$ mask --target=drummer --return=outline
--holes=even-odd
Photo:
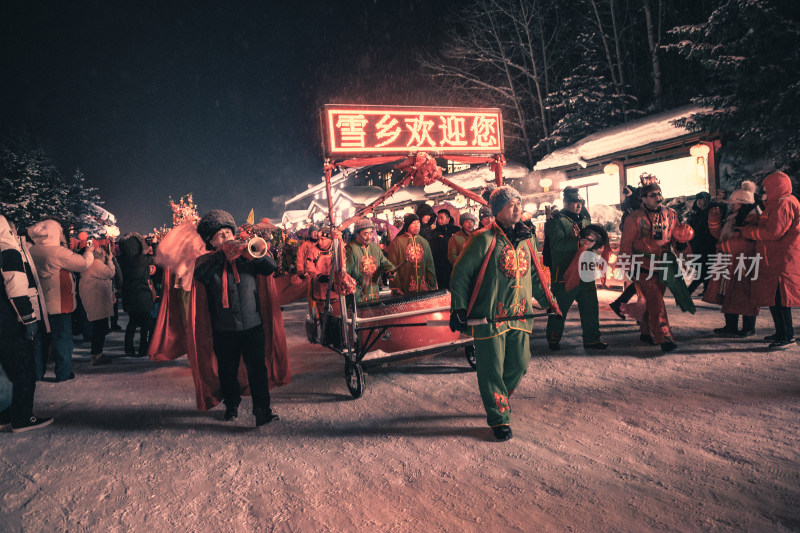
[[[467,317],[494,319],[531,315],[534,297],[545,310],[549,307],[540,279],[533,271],[532,257],[535,247],[530,229],[520,221],[522,211],[520,194],[511,186],[501,186],[492,193],[489,202],[495,220],[487,228],[475,232],[468,241],[453,269],[451,277],[451,310],[450,327],[452,331],[468,331],[473,335],[476,354],[478,384],[489,424],[498,442],[512,439],[509,398],[526,372],[530,357],[529,337],[532,330],[532,318],[522,318],[467,327]]]
[[[394,275],[393,271],[394,267],[391,262],[387,260],[380,248],[373,240],[374,225],[369,219],[363,218],[354,224],[354,239],[346,246],[346,270],[349,275],[356,280],[357,286],[355,296],[357,302],[366,302],[378,299],[380,288],[379,284],[380,272],[386,272],[390,277]]]
[[[428,241],[420,235],[421,224],[418,216],[410,212],[404,216],[404,224],[400,232],[390,244],[388,254],[389,261],[397,266],[397,277],[390,285],[393,291],[404,295],[411,295],[436,290],[437,284],[433,257]]]

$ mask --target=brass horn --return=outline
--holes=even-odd
[[[267,253],[268,249],[268,244],[262,237],[254,236],[247,241],[246,253],[245,255],[252,259],[256,259],[264,257]]]

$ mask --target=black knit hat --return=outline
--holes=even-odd
[[[413,213],[409,213],[404,216],[404,223],[400,233],[408,232],[409,226],[415,221],[419,221],[420,217]]]
[[[224,228],[229,228],[234,234],[238,230],[235,221],[231,214],[223,210],[217,210],[210,211],[201,218],[197,226],[197,232],[205,243],[208,250],[214,250],[210,243],[214,235],[220,230]]]
[[[493,216],[491,210],[488,206],[484,206],[479,209],[479,213],[478,218],[480,220],[484,218],[492,217]]]
[[[426,203],[423,203],[418,206],[416,210],[416,214],[421,222],[422,216],[429,215],[433,218],[435,218],[435,213],[432,206],[431,206]],[[429,225],[431,222],[429,220]]]

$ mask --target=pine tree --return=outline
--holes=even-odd
[[[32,224],[47,216],[62,218],[66,213],[66,191],[57,169],[41,149],[34,148],[25,140],[6,142],[0,150],[0,212],[15,223],[19,230],[23,231]]]
[[[85,231],[91,234],[98,234],[104,227],[94,219],[97,214],[95,207],[103,204],[100,198],[96,193],[97,189],[92,187],[87,187],[85,183],[85,179],[80,169],[77,168],[67,189],[66,204],[66,217],[64,221],[67,226],[73,228],[76,232]]]
[[[594,132],[619,123],[640,114],[636,109],[637,99],[629,94],[620,94],[604,72],[608,69],[598,55],[594,40],[594,35],[582,34],[578,39],[581,50],[582,61],[562,83],[558,90],[550,93],[547,98],[547,108],[553,117],[559,118],[549,135],[538,142],[534,148],[537,152],[550,151],[569,145]]]
[[[676,51],[689,62],[700,66],[708,75],[706,90],[691,101],[710,110],[676,123],[690,130],[718,131],[735,138],[745,155],[755,158],[771,156],[776,168],[791,171],[800,169],[800,67],[800,13],[797,8],[797,0],[726,0],[703,24],[675,27],[670,33],[678,42],[668,45],[666,49]]]

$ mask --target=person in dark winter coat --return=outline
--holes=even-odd
[[[700,255],[700,275],[688,286],[691,294],[701,283],[706,290],[710,279],[707,274],[710,263],[710,256],[716,253],[717,240],[709,228],[709,214],[712,209],[718,209],[723,220],[727,211],[727,205],[716,202],[712,202],[710,194],[706,192],[700,192],[696,196],[691,212],[687,215],[687,222],[694,231],[694,236],[690,243],[693,254]]]
[[[14,433],[40,428],[52,424],[53,418],[41,418],[33,415],[33,408],[36,380],[33,350],[33,341],[38,329],[46,327],[46,305],[40,297],[35,266],[4,216],[0,215],[0,269],[3,281],[0,285],[0,364],[13,385],[11,405],[0,412],[0,429],[11,428]]]
[[[566,187],[563,192],[564,208],[547,222],[545,230],[551,257],[551,287],[553,295],[564,317],[549,317],[547,324],[547,340],[550,350],[559,350],[563,334],[565,318],[573,302],[577,301],[583,335],[584,348],[602,350],[607,348],[607,343],[600,341],[600,334],[597,291],[594,281],[581,281],[577,287],[568,290],[565,285],[565,274],[576,255],[587,249],[579,247],[583,238],[582,231],[591,225],[591,219],[583,214],[585,203],[576,187]]]
[[[763,258],[760,264],[758,277],[753,279],[751,292],[753,304],[759,306],[769,306],[775,326],[775,334],[767,337],[765,341],[771,342],[770,348],[780,349],[795,345],[791,308],[800,306],[800,203],[792,193],[791,179],[784,172],[773,172],[763,180],[762,185],[766,193],[764,213],[759,217],[758,226],[747,226],[739,229],[738,234],[747,239],[756,240],[756,252]]]
[[[123,309],[129,314],[129,320],[125,334],[125,352],[128,357],[142,357],[146,355],[149,342],[150,320],[150,315],[154,308],[155,293],[152,286],[151,276],[155,274],[155,267],[152,255],[147,254],[148,247],[143,236],[138,233],[128,233],[121,238],[119,243],[120,255],[118,259],[122,272],[123,281],[122,286],[122,299]],[[137,328],[141,328],[138,354],[134,348],[134,338]]]
[[[194,273],[194,279],[205,286],[211,321],[214,354],[217,359],[219,379],[223,402],[226,406],[224,420],[232,420],[238,417],[238,407],[241,401],[241,390],[237,375],[241,359],[245,364],[253,404],[256,426],[262,426],[278,418],[271,410],[267,368],[265,361],[265,336],[259,301],[257,275],[267,276],[277,270],[277,264],[269,254],[257,259],[248,260],[241,256],[242,248],[234,238],[237,227],[232,216],[223,210],[212,210],[201,218],[196,229],[210,253],[198,258]]]
[[[420,227],[419,235],[429,243],[433,236],[433,225],[436,220],[435,212],[432,207],[426,203],[422,203],[417,207],[416,214],[419,219]]]
[[[437,223],[432,232],[432,238],[429,242],[434,262],[437,284],[440,289],[449,289],[450,277],[452,266],[448,258],[448,245],[451,237],[460,231],[461,228],[453,223],[453,219],[448,209],[442,207],[437,214]]]

